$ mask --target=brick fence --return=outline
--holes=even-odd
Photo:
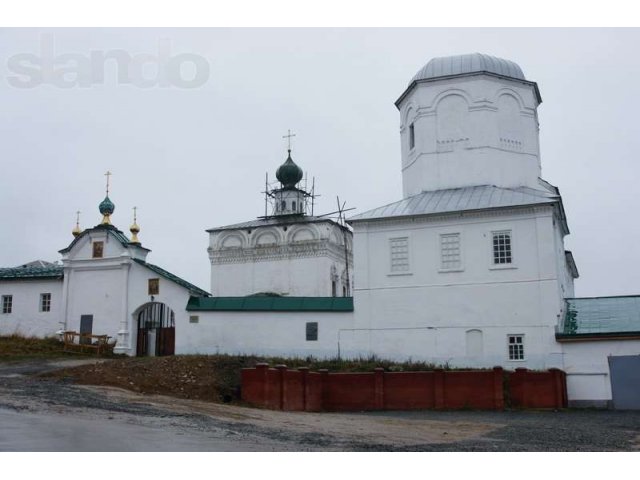
[[[301,411],[352,411],[375,410],[452,409],[493,409],[500,410],[507,406],[526,408],[564,408],[567,404],[565,372],[557,369],[541,372],[518,369],[514,372],[508,372],[499,367],[486,371],[447,371],[440,369],[416,372],[386,372],[380,367],[369,373],[330,373],[326,370],[311,372],[305,366],[293,371],[281,364],[272,369],[266,364],[257,364],[255,368],[242,370],[242,399],[250,404],[276,410]]]

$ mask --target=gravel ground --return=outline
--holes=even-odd
[[[37,377],[33,374],[70,365],[68,361],[56,362],[40,360],[15,363],[0,363],[0,408],[29,413],[92,419],[117,419],[141,426],[178,429],[186,435],[205,434],[247,443],[247,450],[280,451],[539,451],[640,451],[640,412],[582,410],[550,411],[508,411],[504,412],[460,411],[377,412],[345,414],[323,414],[274,412],[198,401],[155,396],[145,396],[118,389],[79,386],[62,379]]]

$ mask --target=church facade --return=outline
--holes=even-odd
[[[139,243],[135,217],[130,238],[110,223],[114,207],[108,195],[100,205],[102,223],[86,230],[74,229],[74,241],[62,251],[62,264],[35,263],[0,270],[0,334],[53,335],[69,330],[107,334],[116,342],[116,352],[132,355],[163,355],[175,353],[219,353],[330,357],[374,356],[399,360],[411,359],[458,367],[561,368],[567,372],[569,400],[576,405],[610,405],[624,358],[640,354],[640,299],[636,297],[575,299],[574,286],[578,271],[573,256],[563,245],[569,229],[559,189],[542,178],[537,109],[542,100],[537,84],[527,79],[516,63],[479,53],[432,59],[413,77],[396,103],[400,118],[402,192],[396,202],[339,221],[313,212],[313,191],[307,191],[300,168],[289,155],[276,172],[277,183],[265,191],[271,208],[255,220],[207,229],[211,284],[207,292],[145,260],[149,251]]]

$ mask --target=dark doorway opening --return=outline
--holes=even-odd
[[[145,305],[139,312],[137,318],[137,345],[136,356],[160,356],[173,355],[175,351],[175,315],[172,309],[162,303],[155,302]]]

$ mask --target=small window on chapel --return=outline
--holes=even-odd
[[[409,148],[412,149],[415,147],[415,133],[414,124],[412,123],[409,127]]]
[[[50,312],[51,308],[51,294],[49,293],[42,293],[40,296],[40,311],[43,312]]]
[[[158,295],[159,293],[159,280],[158,278],[148,279],[148,295]]]
[[[92,258],[102,258],[103,256],[104,242],[102,241],[94,241],[92,245],[93,250],[92,251]]]

